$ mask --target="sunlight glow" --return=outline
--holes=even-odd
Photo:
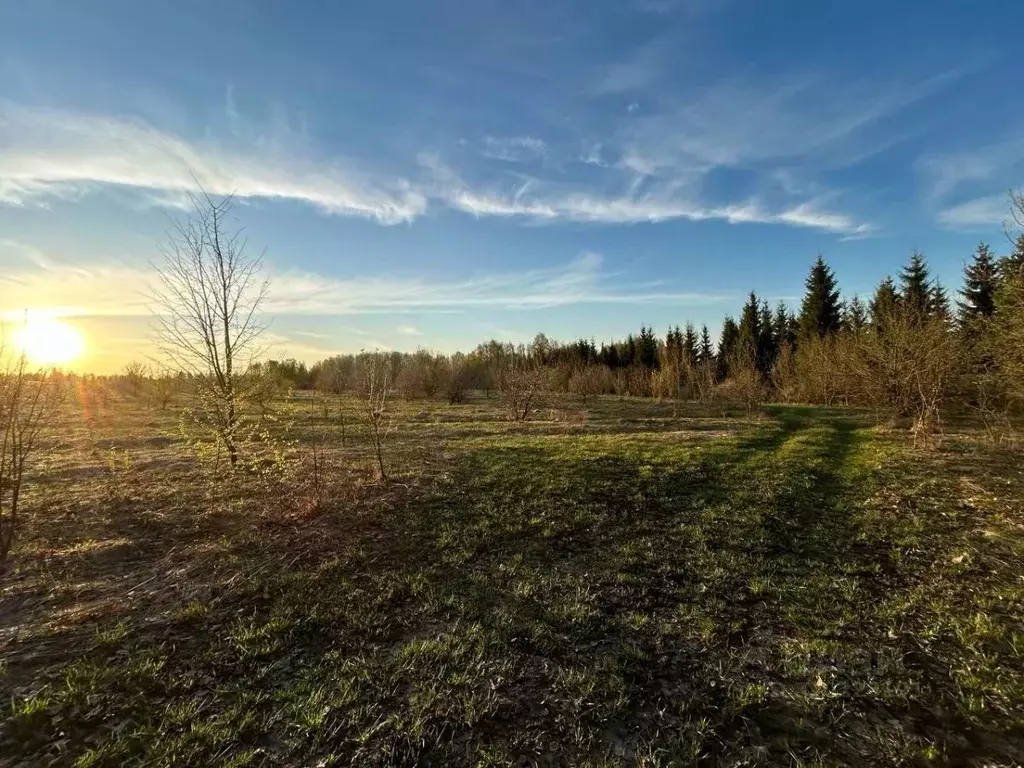
[[[72,362],[81,356],[85,350],[85,339],[79,330],[67,322],[49,317],[33,317],[26,320],[24,325],[17,331],[16,338],[19,351],[25,354],[30,362],[40,365],[63,365]]]

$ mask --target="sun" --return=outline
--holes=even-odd
[[[67,322],[52,318],[29,318],[16,334],[18,349],[33,363],[43,365],[64,365],[72,362],[81,356],[85,350],[85,339],[79,330]]]

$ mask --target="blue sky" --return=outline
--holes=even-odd
[[[619,337],[645,324],[719,323],[753,288],[766,298],[798,301],[807,267],[819,251],[832,263],[845,294],[865,293],[919,248],[945,283],[957,286],[961,267],[981,238],[1005,251],[1006,193],[1021,183],[1024,154],[1024,101],[1019,99],[1019,46],[1011,33],[1024,19],[1020,2],[770,2],[759,0],[622,0],[618,2],[409,0],[344,3],[251,0],[148,2],[37,0],[0,4],[0,309],[10,317],[28,308],[57,308],[73,313],[90,338],[89,367],[110,370],[147,353],[147,288],[158,245],[196,177],[213,193],[235,192],[252,248],[264,248],[271,281],[271,352],[311,359],[367,347],[466,349],[485,339]]]

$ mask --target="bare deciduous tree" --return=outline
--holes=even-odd
[[[169,371],[158,371],[149,382],[149,386],[154,402],[156,402],[161,410],[165,410],[168,408],[175,396],[181,389],[181,382],[180,377]]]
[[[579,398],[585,406],[589,398],[602,394],[612,387],[610,371],[605,367],[594,365],[590,365],[573,371],[568,383],[568,391]]]
[[[767,394],[765,384],[757,364],[756,357],[752,349],[744,349],[740,348],[732,355],[728,366],[729,378],[719,386],[717,393],[727,402],[731,402],[744,407],[748,414],[752,414],[763,402]]]
[[[371,425],[371,436],[377,464],[378,477],[382,482],[386,477],[383,455],[383,443],[390,430],[390,414],[387,409],[392,385],[392,369],[390,356],[380,352],[375,352],[365,357],[365,368],[366,401]]]
[[[147,379],[151,376],[150,368],[144,363],[134,361],[126,365],[121,375],[121,380],[123,384],[123,392],[127,398],[137,401],[141,401],[144,397]]]
[[[214,199],[203,193],[192,197],[192,214],[185,222],[176,224],[167,245],[162,248],[163,264],[157,267],[160,283],[153,297],[158,308],[156,331],[159,348],[170,364],[190,376],[197,385],[200,397],[198,418],[225,451],[232,467],[238,463],[240,418],[247,387],[242,377],[257,352],[255,346],[266,327],[259,321],[259,311],[268,291],[268,282],[261,276],[262,257],[251,258],[245,252],[246,243],[240,229],[230,227],[231,198]]]
[[[949,393],[960,364],[957,356],[956,341],[945,320],[938,317],[923,317],[902,309],[896,309],[885,318],[884,331],[863,334],[856,339],[856,346],[843,361],[837,360],[834,365],[846,367],[852,375],[861,400],[895,416],[911,418],[916,441],[939,427],[940,409]]]
[[[522,421],[526,420],[544,385],[547,372],[539,359],[518,351],[507,356],[498,366],[495,380],[500,393],[515,421]]]
[[[37,439],[43,429],[51,422],[59,404],[59,392],[54,379],[46,374],[30,375],[23,356],[0,371],[0,566],[4,563],[13,543],[19,523],[19,504],[27,466],[37,446]]]

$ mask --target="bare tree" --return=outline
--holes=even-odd
[[[386,476],[383,458],[383,443],[390,430],[390,414],[387,409],[392,385],[392,369],[390,356],[379,351],[366,356],[365,367],[366,402],[371,424],[371,433],[378,471],[378,477],[382,482]]]
[[[911,418],[915,441],[925,437],[940,425],[941,408],[949,395],[960,365],[957,355],[956,340],[945,319],[938,317],[923,317],[902,309],[896,309],[884,318],[884,330],[860,335],[856,341],[856,348],[843,360],[838,360],[833,364],[848,370],[859,390],[859,398],[877,409],[888,411],[891,416]]]
[[[156,402],[161,410],[166,410],[169,406],[181,388],[181,382],[180,377],[169,371],[157,371],[149,383],[153,400]]]
[[[727,402],[731,402],[744,407],[748,414],[752,414],[764,401],[767,393],[764,380],[758,367],[754,350],[741,348],[732,353],[728,367],[730,377],[718,387],[717,394]]]
[[[547,372],[539,359],[520,350],[509,355],[501,361],[497,369],[496,380],[497,387],[512,416],[514,421],[525,421],[543,389]]]
[[[134,361],[125,366],[121,376],[124,394],[130,399],[137,401],[142,400],[145,393],[146,383],[151,376],[151,372],[148,366],[144,363]]]
[[[157,267],[160,284],[153,297],[157,306],[156,335],[160,350],[171,365],[190,376],[198,385],[200,397],[199,421],[210,430],[234,467],[238,462],[239,422],[247,387],[242,377],[256,353],[255,347],[266,326],[259,321],[259,311],[268,291],[268,282],[261,276],[262,257],[251,258],[245,252],[246,243],[240,229],[230,229],[231,196],[216,200],[204,193],[191,197],[193,212],[185,222],[177,223],[167,245],[162,248],[163,264]]]
[[[585,406],[589,399],[602,394],[612,387],[611,374],[607,366],[589,365],[573,371],[568,383],[568,391],[579,398]]]
[[[59,404],[57,383],[47,374],[31,375],[27,370],[23,355],[0,373],[0,566],[4,563],[13,543],[19,523],[19,505],[26,469],[36,448],[38,435],[51,421]]]

